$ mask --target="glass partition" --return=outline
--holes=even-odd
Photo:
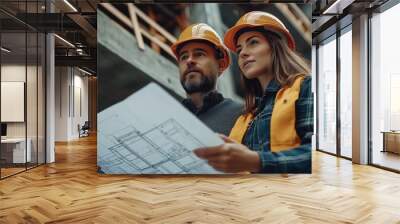
[[[26,93],[27,87],[26,83],[27,69],[26,63],[27,59],[26,36],[26,32],[3,33],[1,35],[2,56],[1,57],[1,119],[2,125],[1,156],[2,166],[1,175],[4,177],[26,170],[26,161],[30,162],[30,150],[27,151],[26,134]]]
[[[45,80],[46,82],[45,75],[45,69],[46,61],[45,63],[46,58],[45,45],[46,43],[45,34],[39,32],[38,37],[38,62],[37,69],[38,67],[37,82],[37,103],[38,101],[37,110],[37,127],[38,131],[37,138],[37,161],[39,165],[45,163],[46,154],[45,147],[46,147],[45,142],[45,99],[46,87]]]
[[[46,56],[45,47],[46,42],[44,34],[32,27],[5,14],[0,11],[0,44],[1,48],[0,65],[1,97],[0,101],[1,119],[1,131],[2,135],[0,147],[0,177],[1,179],[37,166],[45,162],[45,63]],[[26,2],[18,1],[17,13],[43,13],[43,9],[44,1]],[[10,3],[1,2],[0,6],[15,6]],[[8,21],[11,25],[2,21]]]
[[[38,101],[37,103],[38,93],[37,83],[38,75],[38,47],[37,49],[38,41],[38,34],[35,32],[28,32],[27,35],[27,53],[28,51],[27,60],[27,83],[26,81],[27,88],[27,97],[26,101],[27,107],[26,106],[27,116],[27,143],[28,145],[27,150],[30,151],[27,167],[29,168],[37,165],[37,159],[38,155],[37,151],[38,147],[37,141],[38,123],[38,110]]]

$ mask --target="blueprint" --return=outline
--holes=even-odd
[[[200,147],[220,145],[223,141],[191,113],[159,86],[155,83],[151,83],[119,103],[108,108],[98,114],[98,165],[102,172],[109,174],[213,174],[220,173],[211,167],[203,160],[197,157],[192,151]]]

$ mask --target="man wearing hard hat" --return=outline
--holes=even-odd
[[[183,100],[183,105],[192,112],[209,127],[216,132],[228,135],[236,120],[242,111],[242,105],[230,99],[224,98],[216,89],[218,78],[230,64],[230,59],[228,51],[218,34],[209,25],[202,23],[191,25],[184,30],[179,37],[176,43],[171,46],[171,49],[175,55],[178,62],[181,84],[187,94],[187,99]]]

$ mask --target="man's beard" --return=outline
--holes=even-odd
[[[187,94],[198,93],[206,93],[211,91],[214,90],[216,84],[216,80],[204,75],[201,75],[201,79],[199,83],[192,83],[188,81],[184,80],[181,80],[182,87],[183,87]]]

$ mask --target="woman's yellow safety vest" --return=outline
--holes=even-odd
[[[277,93],[275,98],[275,102],[272,114],[270,128],[271,126],[270,137],[271,152],[276,152],[288,150],[300,146],[301,140],[297,134],[295,125],[296,123],[296,102],[299,96],[302,81],[304,80],[304,75],[297,76],[291,86],[283,86]],[[235,123],[235,124],[230,133],[229,137],[241,143],[249,125],[253,118],[253,114],[246,114],[240,116]]]

